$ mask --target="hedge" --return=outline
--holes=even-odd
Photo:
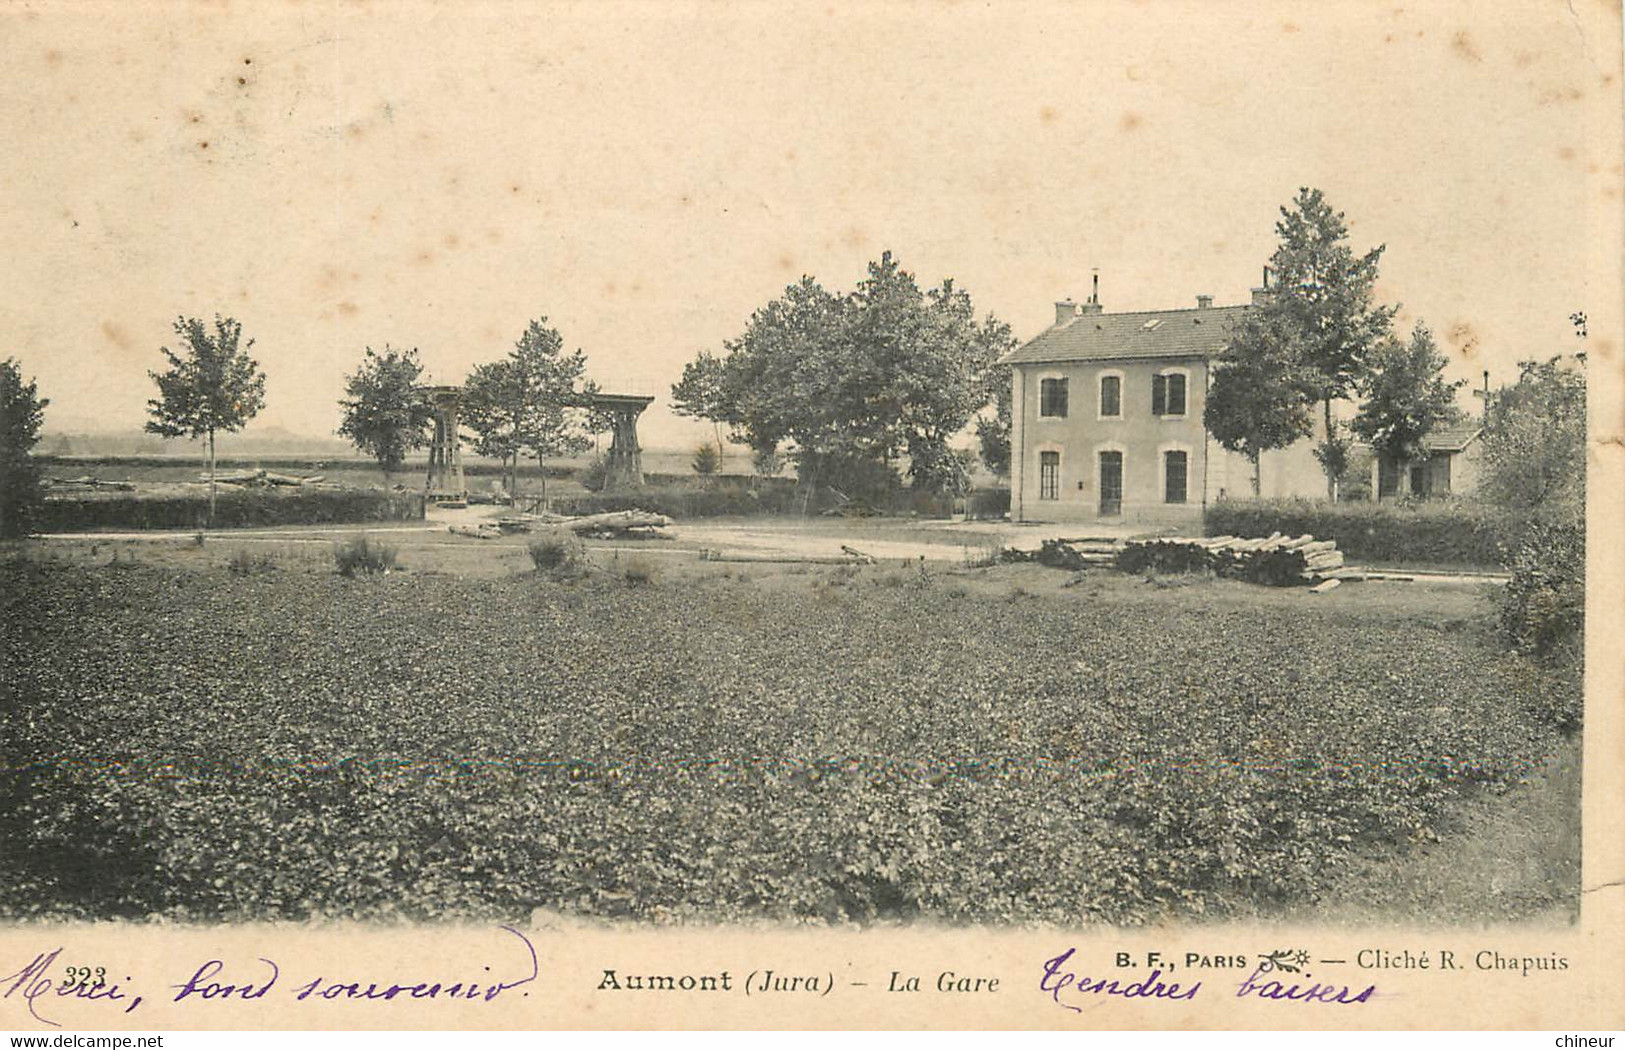
[[[719,481],[707,486],[673,486],[651,485],[639,490],[581,494],[554,498],[550,502],[552,511],[560,514],[579,515],[638,509],[666,515],[675,519],[773,514],[799,514],[803,507],[795,481],[788,479],[759,479],[747,485]],[[810,509],[819,510],[816,499]]]
[[[424,497],[422,493],[359,489],[274,489],[220,492],[213,524],[209,523],[207,493],[155,497],[127,496],[111,498],[52,497],[44,500],[35,529],[40,532],[60,532],[102,529],[228,528],[296,524],[322,524],[417,520],[424,518]]]
[[[808,499],[806,490],[791,478],[759,478],[746,482],[719,479],[704,487],[690,480],[685,484],[660,484],[653,474],[649,485],[642,490],[570,495],[551,499],[551,509],[557,513],[575,515],[641,509],[680,519],[730,516],[819,514],[837,504],[830,489],[820,488]],[[888,514],[947,517],[955,511],[956,499],[902,489],[875,509]],[[965,502],[972,517],[999,517],[1009,511],[1009,489],[975,491]]]
[[[1499,566],[1505,564],[1509,552],[1516,549],[1534,520],[1530,515],[1465,500],[1406,502],[1331,503],[1301,500],[1223,501],[1208,506],[1203,523],[1207,535],[1265,536],[1277,531],[1290,535],[1312,534],[1318,539],[1333,539],[1348,558],[1419,565]]]

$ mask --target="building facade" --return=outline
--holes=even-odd
[[[1096,295],[1086,303],[1058,302],[1054,325],[1004,358],[1012,367],[1012,519],[1020,521],[1088,521],[1129,524],[1180,525],[1199,523],[1205,505],[1218,498],[1252,496],[1252,466],[1242,455],[1225,450],[1209,436],[1202,419],[1214,361],[1224,349],[1232,326],[1251,306],[1213,307],[1210,296],[1199,297],[1196,308],[1111,314],[1104,312]],[[1325,479],[1312,451],[1319,434],[1260,458],[1261,496],[1323,496]],[[1254,304],[1269,292],[1257,289]]]
[[[1423,457],[1393,465],[1373,461],[1371,490],[1378,499],[1409,497],[1430,498],[1470,494],[1476,491],[1482,468],[1482,421],[1473,420],[1461,423],[1431,434],[1422,441]]]

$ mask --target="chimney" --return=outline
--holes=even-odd
[[[1097,315],[1102,313],[1103,309],[1099,301],[1099,280],[1098,271],[1092,275],[1092,290],[1089,298],[1080,309],[1080,314],[1087,315]]]
[[[1252,304],[1256,306],[1262,306],[1272,301],[1275,295],[1275,290],[1270,285],[1271,269],[1266,264],[1262,272],[1262,285],[1252,289]]]
[[[1209,295],[1199,295],[1196,297],[1198,309],[1207,309],[1211,308],[1213,300],[1213,296]]]
[[[1078,304],[1069,299],[1054,302],[1056,311],[1054,325],[1058,327],[1067,324],[1077,316],[1078,310]]]

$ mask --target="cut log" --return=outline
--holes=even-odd
[[[460,524],[454,524],[448,527],[451,534],[481,539],[499,538],[502,533],[500,528],[493,524],[472,525]]]
[[[1324,581],[1310,588],[1309,593],[1314,594],[1323,594],[1340,586],[1341,580],[1333,578]]]
[[[672,524],[672,519],[662,515],[640,510],[609,512],[567,519],[558,523],[573,532],[580,533],[603,532],[616,532],[638,529],[660,528]]]
[[[1322,540],[1320,541],[1315,541],[1305,544],[1297,549],[1307,555],[1319,552],[1335,550],[1336,546],[1335,540]]]
[[[1305,567],[1311,571],[1336,568],[1341,567],[1344,563],[1344,554],[1340,551],[1329,551],[1311,555],[1305,559]]]

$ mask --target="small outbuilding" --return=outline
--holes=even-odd
[[[1474,420],[1454,425],[1429,435],[1422,443],[1424,456],[1395,465],[1372,461],[1373,491],[1379,500],[1403,497],[1437,497],[1469,494],[1476,490],[1482,469],[1482,421]]]

